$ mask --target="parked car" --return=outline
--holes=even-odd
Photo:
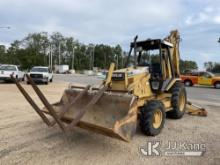
[[[39,82],[43,83],[48,84],[48,82],[52,82],[53,80],[53,74],[48,67],[40,66],[36,66],[32,68],[29,73],[28,73],[34,82]],[[29,83],[28,80],[27,83]]]
[[[200,71],[202,72],[193,72],[182,75],[181,76],[182,81],[183,81],[186,86],[192,86],[196,84],[199,85],[203,85],[214,86],[216,88],[220,89],[220,76],[216,76],[216,75],[210,72]]]
[[[16,79],[20,80],[24,80],[24,75],[26,74],[22,71],[21,70],[19,66],[13,65],[4,64],[0,66],[0,80],[7,81],[12,81],[10,75],[13,75]]]

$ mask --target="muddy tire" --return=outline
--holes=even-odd
[[[169,118],[178,119],[182,118],[185,113],[186,109],[187,98],[186,91],[186,90],[183,84],[179,82],[178,82],[176,83],[175,83],[171,90],[172,91],[171,104],[173,109],[172,110],[167,112],[167,115]]]
[[[166,116],[165,109],[165,108],[162,102],[157,100],[150,100],[140,111],[140,126],[141,130],[145,135],[152,136],[158,135],[161,131],[164,126]]]

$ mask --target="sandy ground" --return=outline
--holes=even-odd
[[[186,114],[181,120],[175,120],[167,119],[163,130],[161,134],[155,137],[149,137],[142,135],[138,127],[136,135],[130,143],[123,142],[111,138],[96,134],[77,128],[70,134],[64,135],[56,125],[55,128],[48,128],[37,115],[16,88],[14,84],[0,84],[0,165],[21,164],[54,164],[52,165],[61,164],[133,164],[195,164],[220,164],[220,133],[219,129],[220,123],[220,107],[216,105],[210,105],[207,103],[199,102],[206,107],[209,114],[207,118],[203,117],[191,116]],[[166,145],[169,141],[173,141],[206,144],[206,152],[202,157],[170,156],[144,156],[140,151],[140,147],[146,146],[147,141],[159,141],[162,143],[161,150],[165,150]],[[40,87],[51,103],[59,100],[62,94],[63,90],[67,87],[67,83],[59,82],[48,85],[40,85]],[[28,85],[24,85],[35,99],[39,102],[36,96]]]

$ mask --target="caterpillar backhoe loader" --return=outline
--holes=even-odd
[[[77,86],[72,84],[65,91],[60,101],[51,105],[40,90],[27,74],[27,78],[37,95],[46,107],[41,110],[19,82],[11,76],[20,91],[46,124],[51,127],[57,123],[63,132],[72,131],[76,126],[85,129],[98,133],[125,141],[130,141],[135,133],[138,123],[143,133],[150,136],[154,136],[160,133],[165,123],[166,116],[171,118],[178,119],[182,118],[185,112],[195,115],[207,116],[205,109],[198,107],[187,101],[187,97],[185,88],[180,79],[179,60],[180,60],[179,47],[180,37],[178,31],[171,31],[169,36],[164,39],[150,39],[142,41],[137,41],[137,35],[130,46],[130,49],[125,68],[114,71],[115,66],[113,62],[111,65],[105,79],[99,88],[89,86]],[[47,118],[49,114],[52,118]]]

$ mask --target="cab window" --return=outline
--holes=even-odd
[[[198,72],[192,72],[191,75],[194,76],[198,76]]]
[[[14,66],[2,66],[1,65],[0,70],[9,71],[16,71],[16,67]]]
[[[212,75],[206,72],[202,72],[201,71],[200,76],[207,78],[212,78]]]

